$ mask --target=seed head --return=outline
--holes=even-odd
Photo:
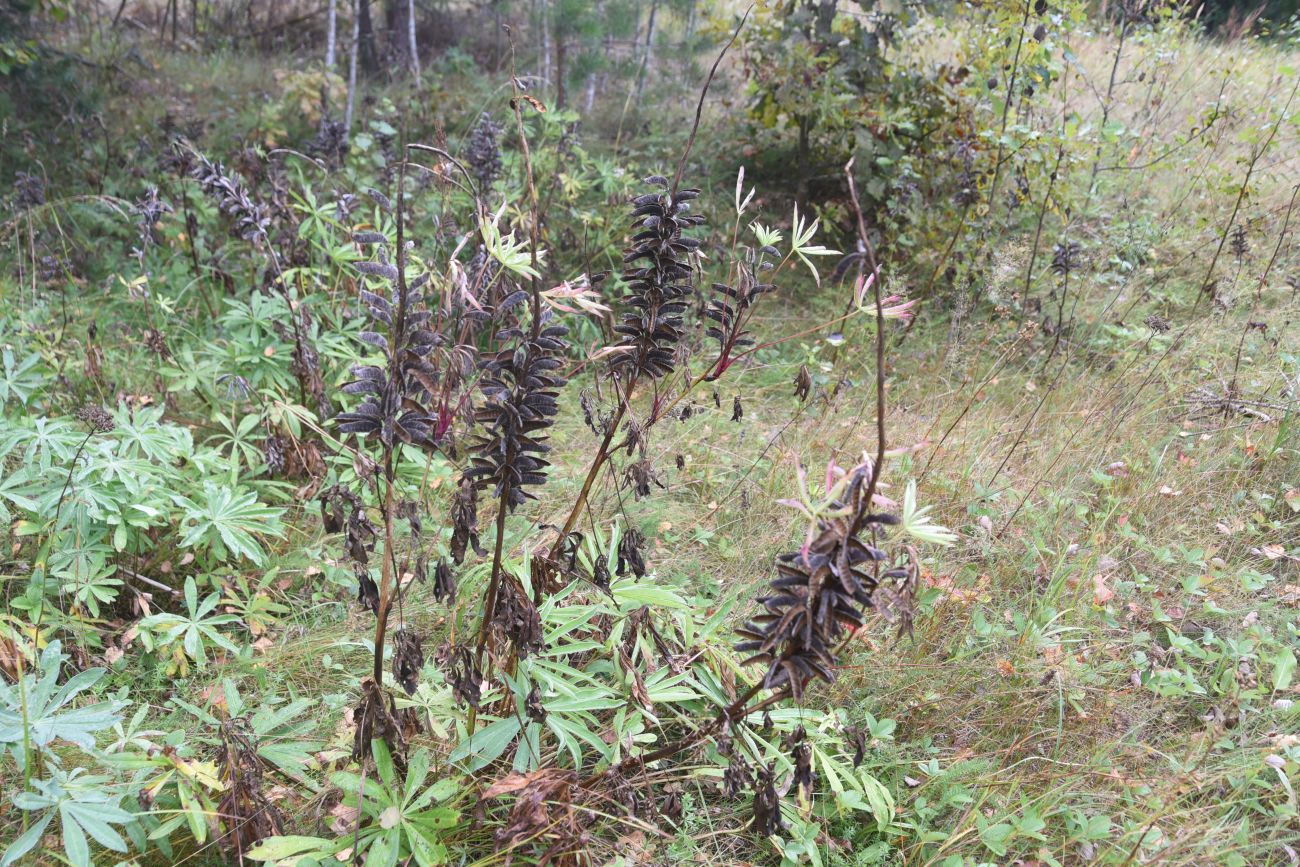
[[[110,414],[99,405],[85,404],[76,412],[77,418],[87,424],[95,433],[103,433],[111,431],[115,428],[115,422]]]

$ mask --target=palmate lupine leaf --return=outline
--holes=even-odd
[[[203,503],[199,503],[181,495],[173,495],[174,501],[186,510],[186,528],[180,544],[184,547],[202,546],[211,549],[216,556],[223,560],[228,555],[246,557],[256,565],[262,565],[265,553],[255,534],[281,536],[279,520],[284,510],[259,504],[255,494],[209,483],[205,486]]]
[[[934,506],[917,507],[916,481],[912,480],[908,484],[905,491],[901,514],[900,526],[904,532],[923,542],[948,546],[955,543],[958,538],[957,534],[945,527],[933,523],[928,515]]]
[[[498,224],[504,210],[504,206],[491,220],[480,218],[480,230],[484,245],[489,254],[507,270],[523,279],[537,279],[540,275],[532,265],[532,257],[528,243],[516,239],[514,232],[503,235],[500,230]],[[545,262],[545,251],[538,249],[535,254],[539,263]]]
[[[210,730],[218,730],[223,719],[246,718],[255,740],[257,754],[294,776],[300,775],[302,768],[321,747],[320,742],[310,737],[315,730],[315,722],[308,712],[319,705],[317,700],[301,697],[286,701],[275,696],[265,696],[255,708],[248,703],[233,681],[227,678],[222,680],[222,692],[211,694],[203,708],[176,696],[171,699],[172,703],[189,713]],[[218,703],[224,703],[224,712],[213,708]]]
[[[66,860],[75,867],[90,867],[92,862],[88,837],[107,849],[121,853],[127,852],[126,842],[113,826],[129,823],[135,816],[120,808],[121,795],[111,795],[103,788],[109,777],[82,775],[83,768],[66,774],[55,765],[49,764],[47,780],[33,780],[34,791],[21,792],[12,798],[13,804],[24,811],[42,811],[42,815],[6,849],[0,859],[2,867],[15,863],[38,844],[46,829],[57,813],[61,821],[61,834]]]
[[[810,256],[818,256],[839,255],[840,251],[832,250],[820,245],[814,245],[810,243],[819,227],[819,219],[815,219],[811,224],[806,223],[801,216],[796,205],[794,210],[791,243],[791,252],[799,258],[809,269],[813,274],[816,284],[820,287],[820,277],[816,267],[811,261]]]
[[[5,348],[0,355],[0,407],[12,399],[25,405],[30,398],[42,385],[43,379],[38,369],[40,362],[40,356],[34,353],[19,360],[11,348]]]
[[[357,809],[363,816],[355,836],[357,852],[365,852],[365,864],[392,865],[414,863],[420,867],[431,867],[446,863],[447,853],[439,832],[454,826],[460,814],[451,807],[434,805],[434,801],[443,802],[460,791],[459,785],[452,777],[429,781],[432,764],[428,749],[422,748],[412,754],[403,779],[397,772],[391,752],[383,740],[371,742],[376,774],[367,777],[342,770],[331,775],[330,782],[343,792],[342,805]],[[276,837],[249,851],[249,858],[268,861],[266,853],[274,850]]]
[[[199,602],[194,576],[187,576],[184,597],[187,610],[185,614],[168,612],[147,616],[138,623],[142,639],[151,650],[155,647],[169,647],[179,642],[185,654],[201,667],[206,665],[207,658],[205,645],[212,644],[237,653],[238,647],[218,631],[218,626],[239,622],[233,614],[211,614],[221,600],[219,594],[211,593]]]
[[[28,496],[33,490],[28,472],[25,468],[20,467],[0,478],[0,524],[9,525],[13,517],[9,505],[28,512],[34,512],[37,508],[37,503]]]
[[[61,642],[55,640],[46,647],[39,660],[39,677],[35,672],[27,674],[16,684],[0,683],[0,745],[11,751],[20,768],[25,766],[24,743],[37,750],[43,750],[56,740],[68,741],[85,750],[94,749],[96,733],[109,728],[120,720],[120,712],[128,703],[117,701],[102,702],[71,708],[74,698],[100,681],[106,670],[101,668],[87,669],[68,679],[61,687],[58,683],[60,665],[67,657],[61,651]]]

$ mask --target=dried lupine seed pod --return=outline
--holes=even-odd
[[[801,365],[794,381],[795,397],[802,401],[806,401],[811,393],[813,383],[811,375],[806,364]]]
[[[611,361],[612,370],[634,377],[644,375],[658,379],[674,370],[675,352],[682,335],[683,317],[688,305],[686,298],[692,290],[692,272],[687,258],[701,246],[699,240],[683,236],[683,230],[703,224],[703,217],[687,213],[691,202],[699,196],[699,190],[668,190],[667,179],[652,176],[645,181],[661,190],[633,198],[633,226],[639,228],[624,256],[624,279],[628,286],[625,312],[615,330],[621,337]]]
[[[637,578],[643,577],[646,573],[646,568],[642,553],[642,549],[645,543],[644,535],[637,529],[629,526],[620,539],[618,547],[617,574],[623,576],[630,569]]]
[[[424,663],[421,637],[411,630],[400,629],[393,635],[393,676],[409,695],[414,694],[420,673]]]
[[[768,766],[759,769],[754,786],[754,796],[752,817],[750,827],[757,836],[764,837],[780,834],[786,827],[780,812],[780,799],[775,786],[775,775],[772,767]]]
[[[457,590],[457,584],[450,565],[444,560],[440,559],[435,568],[433,593],[436,600],[451,603],[455,601]]]

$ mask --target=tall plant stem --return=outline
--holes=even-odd
[[[610,421],[601,443],[593,459],[578,495],[550,552],[551,559],[558,556],[565,540],[572,531],[588,501],[588,497],[595,480],[601,469],[610,456],[610,447],[614,436],[626,413],[627,400],[630,399],[632,387],[635,383],[635,377],[630,381],[626,394],[622,396],[614,416]],[[535,594],[540,593],[539,588],[534,588]]]
[[[1041,205],[1038,212],[1035,233],[1029,262],[1026,269],[1024,289],[1022,295],[1020,323],[1023,323],[1029,307],[1029,301],[1032,290],[1032,280],[1039,250],[1045,217],[1052,195],[1064,153],[1064,147],[1059,147],[1057,154],[1056,162],[1049,176],[1049,182]]]
[[[516,122],[517,133],[523,157],[530,210],[530,263],[533,275],[530,280],[532,312],[532,335],[535,340],[539,336],[541,320],[540,275],[538,252],[540,241],[540,211],[531,158],[531,153],[523,121],[521,105],[522,101],[518,78],[515,72],[514,51],[514,42],[512,36],[510,40],[511,60],[511,82],[514,93],[511,103]]]
[[[384,650],[387,621],[391,610],[393,596],[402,577],[396,568],[396,547],[394,542],[395,488],[394,456],[399,444],[384,447],[384,551],[381,563],[381,578],[374,639],[374,654],[373,677],[377,687],[382,687]],[[407,261],[404,232],[404,186],[406,163],[403,159],[398,176],[396,215],[396,257],[398,302],[390,332],[389,378],[396,383],[402,375],[399,357],[408,309],[408,289],[405,273]]]
[[[1256,291],[1245,327],[1241,331],[1235,354],[1232,375],[1226,396],[1230,402],[1236,396],[1239,368],[1246,336],[1250,329],[1251,317],[1258,306],[1268,276],[1276,262],[1287,233],[1291,216],[1296,202],[1297,194],[1300,194],[1300,183],[1293,188],[1275,248],[1265,269],[1258,282]]]
[[[68,493],[76,467],[87,445],[96,432],[93,428],[81,442],[74,456],[58,500],[49,536],[46,545],[52,545],[58,533],[58,525],[62,507]],[[37,615],[33,623],[33,647],[36,648],[45,610],[44,593],[45,582],[48,572],[48,565],[41,566],[41,603],[37,610]],[[62,589],[60,589],[60,601],[62,602]],[[24,737],[28,731],[24,726]],[[25,777],[25,783],[30,778]],[[19,677],[21,684],[21,671]]]
[[[1117,73],[1125,43],[1130,27],[1130,17],[1127,11],[1122,9],[1123,20],[1110,74],[1104,101],[1102,105],[1102,116],[1099,131],[1103,133],[1108,122],[1112,105],[1112,98],[1116,83]],[[1096,181],[1102,155],[1102,142],[1099,141],[1096,149],[1089,182],[1088,196],[1089,202],[1096,188]]]
[[[530,209],[530,259],[533,275],[530,280],[531,302],[531,333],[534,341],[539,337],[543,312],[539,284],[540,276],[538,250],[540,239],[538,201],[531,160],[531,154],[522,117],[522,99],[514,62],[514,40],[510,37],[511,63],[511,81],[514,94],[511,103],[516,122],[516,128],[523,156]],[[495,614],[503,557],[505,527],[512,489],[504,483],[499,497],[492,570],[488,588],[483,601],[475,652],[475,669],[481,671],[488,632]],[[468,731],[473,734],[478,709],[471,707],[468,717]],[[508,462],[513,464],[514,454]]]
[[[619,405],[590,466],[582,486],[559,535],[550,552],[552,560],[557,555],[579,519],[583,509],[587,503],[591,488],[604,463],[608,460],[613,438],[623,418],[639,377],[635,373],[629,380],[620,400]],[[691,131],[677,165],[670,189],[671,196],[675,197],[685,170],[686,163],[696,138],[706,97],[721,62],[738,37],[753,9],[752,5],[747,8],[729,40],[716,57],[700,93]],[[642,365],[638,364],[634,369],[641,370]]]
[[[374,637],[373,679],[377,685],[382,685],[384,652],[387,622],[392,603],[395,552],[393,520],[394,504],[394,482],[390,475],[386,480],[386,489],[384,505],[384,553],[381,565],[380,598],[378,607]],[[386,472],[391,466],[391,458],[386,463]]]
[[[492,566],[489,583],[484,599],[481,620],[476,641],[475,656],[475,670],[482,671],[482,662],[491,621],[495,610],[502,567],[507,510],[505,506],[508,495],[506,491],[500,501],[500,507],[496,520],[496,533]],[[468,716],[467,729],[472,734],[476,723],[477,708],[471,706]]]
[[[1033,0],[1025,0],[1022,22],[1018,30],[1017,42],[1011,66],[1002,116],[998,150],[994,170],[994,176],[990,186],[988,200],[990,211],[994,202],[1001,177],[1004,160],[1006,131],[1008,126],[1010,110],[1014,96],[1014,90],[1019,71],[1019,63],[1025,38],[1025,29],[1032,10]]]
[[[881,284],[882,280],[873,247],[867,231],[852,170],[854,160],[850,159],[844,168],[849,189],[851,202],[856,218],[858,232],[874,276],[873,288],[877,319],[876,362],[877,452],[866,494],[866,509],[861,511],[858,520],[871,509],[871,503],[878,484],[885,458],[886,444],[886,424],[885,420],[886,406],[884,357],[885,353],[885,323]]]

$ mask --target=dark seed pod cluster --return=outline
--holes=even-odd
[[[646,497],[650,496],[652,483],[662,489],[664,486],[655,473],[649,459],[642,459],[628,465],[625,471],[625,480],[631,487],[635,497],[638,501]]]
[[[340,485],[335,485],[323,491],[319,498],[320,510],[325,532],[330,534],[343,532],[345,536],[345,549],[350,559],[359,564],[369,564],[369,553],[373,551],[378,530],[366,514],[362,500],[356,493]]]
[[[1251,248],[1245,226],[1241,225],[1237,225],[1232,231],[1229,247],[1235,259],[1240,260],[1246,257],[1249,253]]]
[[[354,715],[356,721],[352,757],[357,760],[370,755],[372,741],[376,739],[384,740],[398,756],[405,755],[406,745],[405,727],[399,722],[395,701],[371,678],[365,678],[361,685],[362,696]]]
[[[470,479],[462,479],[457,492],[453,497],[450,515],[453,527],[453,532],[450,547],[452,558],[457,565],[463,564],[467,547],[471,547],[480,557],[486,553],[480,544],[477,525],[477,489]]]
[[[722,783],[723,794],[729,799],[733,799],[749,789],[753,781],[753,775],[748,764],[738,751],[733,751],[729,757],[727,767],[724,772]]]
[[[771,583],[770,593],[758,601],[764,610],[738,631],[742,638],[736,650],[753,654],[745,663],[760,663],[768,667],[762,684],[766,689],[787,687],[798,701],[807,683],[815,677],[830,683],[834,679],[835,645],[846,630],[862,626],[865,609],[880,607],[874,597],[886,579],[907,579],[911,572],[906,568],[880,570],[878,563],[888,560],[885,552],[859,538],[859,533],[871,524],[897,524],[896,517],[871,513],[867,501],[868,471],[863,466],[854,470],[841,500],[835,504],[835,511],[844,515],[819,521],[814,539],[805,550],[784,554],[776,558],[777,576]],[[890,599],[890,609],[900,604]]]
[[[199,184],[204,193],[216,201],[220,209],[231,221],[231,230],[234,235],[244,240],[256,243],[266,238],[270,222],[270,214],[262,203],[254,199],[238,175],[228,171],[220,162],[214,163],[202,154],[195,152],[191,175]],[[173,145],[179,150],[188,148],[182,141]]]
[[[414,694],[424,660],[421,637],[411,630],[400,629],[393,635],[393,676],[402,686],[408,695]]]
[[[981,176],[976,167],[977,152],[974,143],[968,139],[960,139],[954,149],[954,154],[960,165],[957,175],[957,189],[953,197],[954,203],[961,208],[976,203],[980,197],[979,189]],[[990,89],[996,88],[996,81],[990,80]]]
[[[806,364],[800,366],[798,373],[794,381],[795,397],[802,401],[806,401],[812,392],[813,386],[813,381],[809,370]]]
[[[428,279],[427,272],[407,282],[397,266],[388,262],[382,234],[366,232],[354,237],[360,243],[379,245],[378,261],[356,263],[358,271],[380,283],[373,288],[385,288],[382,294],[362,288],[360,297],[371,320],[385,327],[386,334],[369,330],[360,332],[361,341],[382,354],[385,364],[352,367],[355,380],[343,386],[344,393],[366,396],[355,410],[340,413],[335,420],[340,432],[377,440],[388,450],[400,442],[427,449],[436,447],[436,420],[425,406],[437,388],[437,370],[427,357],[440,340],[428,326],[433,313],[421,307],[421,289]]]
[[[719,343],[719,354],[716,363],[706,379],[711,381],[721,376],[735,360],[736,350],[753,345],[754,340],[745,328],[755,303],[762,295],[775,290],[775,285],[761,280],[760,275],[772,269],[774,264],[767,257],[781,255],[774,247],[766,246],[755,250],[750,250],[738,263],[738,276],[734,286],[718,283],[712,285],[716,296],[709,300],[704,312],[706,317],[714,322],[705,332]]]
[[[370,574],[369,568],[360,563],[354,563],[353,566],[358,585],[358,604],[375,614],[379,613],[380,597],[379,588]]]
[[[798,790],[800,798],[804,803],[810,803],[816,778],[812,763],[812,749],[807,739],[805,728],[800,724],[791,734],[786,746],[792,751],[795,766],[793,780]]]
[[[700,241],[684,236],[682,231],[703,224],[704,217],[687,213],[691,202],[699,196],[698,189],[671,191],[666,178],[655,176],[646,182],[663,189],[633,199],[633,226],[639,228],[624,256],[624,279],[629,286],[625,301],[627,309],[615,330],[621,337],[611,364],[613,370],[633,376],[644,374],[657,379],[673,371],[676,349],[682,335],[683,316],[687,308],[686,297],[692,289],[688,256],[699,248]]]
[[[451,603],[456,600],[457,584],[450,565],[444,560],[440,559],[435,568],[433,593],[436,600]]]
[[[534,684],[527,697],[525,703],[525,711],[527,716],[531,721],[539,723],[544,722],[548,714],[543,704],[540,690],[538,686]]]
[[[482,432],[473,444],[475,454],[464,476],[480,488],[492,488],[494,498],[501,499],[510,512],[534,496],[528,489],[545,483],[548,463],[542,456],[549,450],[545,435],[558,411],[557,396],[565,381],[556,371],[562,363],[557,356],[565,350],[567,328],[542,322],[534,336],[517,327],[506,328],[497,334],[498,341],[514,344],[486,358],[482,363],[484,373],[480,386],[485,402],[475,413],[475,421],[482,426]]]
[[[85,423],[96,433],[102,433],[112,431],[115,427],[115,422],[111,415],[99,405],[87,404],[77,410],[77,418]]]
[[[13,197],[17,210],[22,211],[45,204],[46,200],[46,187],[44,179],[40,174],[17,171],[14,176]]]
[[[501,640],[512,643],[521,659],[544,648],[543,632],[539,612],[518,581],[505,575],[500,583],[494,609],[492,626]]]
[[[263,760],[257,752],[255,735],[245,717],[237,717],[220,723],[221,748],[217,758],[218,773],[225,787],[217,812],[225,833],[216,840],[232,861],[242,861],[245,854],[264,839],[284,833],[284,821],[281,813],[264,790]]]
[[[473,651],[467,646],[449,647],[443,655],[442,666],[445,672],[447,682],[451,687],[457,699],[472,708],[478,708],[480,704],[483,676],[476,666]]]
[[[1082,264],[1082,247],[1079,242],[1068,241],[1054,245],[1052,263],[1051,267],[1053,272],[1061,276],[1069,275]]]
[[[640,578],[646,574],[646,566],[642,552],[645,542],[643,534],[637,529],[633,527],[629,527],[620,539],[617,551],[617,574],[621,576],[626,574],[629,569],[635,577]]]
[[[478,182],[481,192],[486,192],[500,175],[502,170],[501,154],[498,139],[502,129],[487,113],[483,113],[472,130],[465,157],[472,173]]]
[[[759,768],[754,788],[754,797],[752,818],[750,828],[757,836],[766,837],[779,834],[787,828],[780,814],[780,798],[775,785],[775,773],[771,767]]]
[[[160,199],[157,187],[150,185],[142,199],[132,206],[131,213],[135,220],[140,246],[134,251],[137,256],[142,256],[144,252],[159,242],[158,224],[164,215],[173,211],[172,207],[166,202]]]

